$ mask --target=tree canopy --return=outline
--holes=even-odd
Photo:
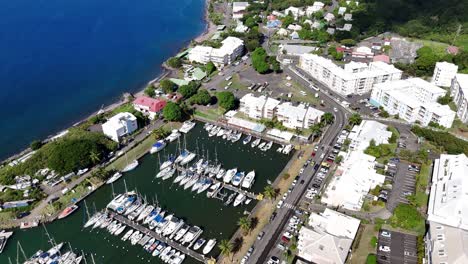
[[[251,59],[252,57],[252,65],[255,70],[261,74],[267,73],[270,69],[270,65],[267,62],[267,56],[266,52],[263,48],[259,47],[260,48],[256,48],[252,54]]]
[[[146,95],[150,97],[154,97],[155,96],[155,92],[153,87],[151,86],[153,85],[149,85],[144,91],[145,95]]]
[[[197,93],[188,100],[188,103],[191,104],[206,105],[210,103],[212,99],[212,98],[209,92],[205,89],[199,89]]]
[[[174,57],[172,57],[166,61],[167,65],[173,68],[180,68],[182,66],[182,62],[180,58]]]
[[[225,92],[220,92],[216,94],[217,99],[218,101],[218,105],[227,111],[232,109],[234,108],[236,103],[234,94],[232,92],[224,91]]]
[[[177,86],[175,83],[168,79],[162,79],[159,84],[164,93],[168,94],[169,93],[174,92],[172,91],[176,90]]]
[[[184,98],[187,99],[196,94],[198,89],[199,88],[201,84],[200,83],[195,81],[192,81],[188,83],[190,84],[180,86],[178,90],[179,94],[180,92]]]
[[[177,104],[173,102],[167,102],[167,103],[163,110],[163,115],[166,120],[171,121],[179,121],[182,119],[183,115],[181,107]]]

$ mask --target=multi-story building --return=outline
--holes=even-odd
[[[250,93],[243,96],[240,100],[240,104],[239,111],[245,114],[249,117],[253,119],[260,119],[264,118],[267,119],[271,119],[275,116],[275,112],[276,108],[280,102],[278,100],[264,96],[256,97]]]
[[[363,63],[351,63],[343,68],[339,67],[330,60],[314,54],[303,54],[300,58],[300,67],[307,72],[314,78],[324,84],[330,89],[340,94],[344,95],[357,94],[361,95],[365,93],[370,92],[375,84],[401,79],[402,72],[391,65],[378,61],[367,64]]]
[[[239,111],[254,119],[263,119],[261,118],[270,119],[277,118],[285,127],[293,129],[299,128],[302,129],[306,129],[319,122],[324,112],[301,104],[296,106],[289,102],[281,103],[277,100],[263,96],[257,97],[249,93],[244,96],[240,99],[240,104]]]
[[[468,74],[456,74],[455,78],[453,79],[450,91],[452,98],[457,107],[457,115],[460,120],[465,123],[468,123]]]
[[[446,62],[437,62],[434,70],[431,82],[437,86],[448,87],[451,85],[453,79],[457,73],[458,69],[458,66],[454,64]]]
[[[401,80],[378,84],[373,87],[370,99],[370,103],[378,107],[382,107],[391,115],[397,115],[401,118],[411,123],[417,122],[426,127],[431,121],[445,127],[451,127],[455,116],[455,112],[451,110],[449,106],[437,103],[438,98],[445,95],[446,91],[430,83],[419,78],[410,78],[412,79]]]
[[[468,263],[468,205],[466,202],[468,199],[468,194],[466,191],[468,188],[468,160],[467,156],[463,154],[457,155],[448,155],[442,154],[439,159],[435,159],[428,207],[427,218],[430,227],[425,237],[426,247],[426,259],[429,264],[437,264]]]
[[[249,5],[249,3],[247,2],[233,2],[233,6],[232,10],[233,14],[233,19],[242,19],[244,14],[246,10]]]
[[[324,264],[337,263],[345,263],[352,244],[360,225],[360,220],[337,212],[327,208],[323,213],[311,213],[308,224],[299,230],[299,237],[297,247],[299,257],[311,263]]]
[[[324,3],[317,1],[315,2],[314,2],[312,6],[308,6],[306,9],[305,14],[309,17],[313,14],[323,9],[325,5]]]
[[[121,137],[127,135],[131,134],[133,132],[138,129],[137,118],[133,114],[126,112],[122,112],[124,113],[119,113],[112,117],[106,122],[102,126],[103,133],[114,141],[119,142]]]
[[[157,115],[161,113],[167,102],[163,100],[158,98],[152,98],[145,96],[141,96],[137,98],[133,101],[133,103],[134,109],[144,114],[149,116],[150,119],[154,119]]]
[[[230,64],[237,58],[242,55],[244,49],[244,45],[243,40],[235,37],[228,37],[222,41],[222,46],[219,48],[215,48],[204,46],[197,46],[190,50],[188,56],[188,60],[204,64],[205,64],[211,61],[215,64],[221,67]]]

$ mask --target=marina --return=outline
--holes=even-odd
[[[245,198],[242,205],[233,206],[236,198],[231,195],[240,190],[244,193],[260,194],[269,182],[273,182],[289,160],[288,156],[276,152],[276,144],[271,150],[264,152],[257,148],[251,148],[250,144],[242,144],[246,135],[236,142],[228,141],[219,137],[209,137],[207,132],[203,128],[203,124],[196,122],[195,126],[186,134],[180,136],[180,141],[186,141],[186,149],[196,152],[197,146],[209,155],[209,161],[217,159],[224,169],[237,168],[245,173],[245,178],[250,171],[255,171],[255,180],[250,189],[223,183],[215,177],[210,178],[214,183],[203,192],[186,190],[174,181],[179,171],[166,180],[154,177],[160,170],[161,162],[166,161],[170,155],[177,156],[178,147],[177,140],[167,144],[163,149],[154,154],[148,154],[138,160],[138,166],[132,170],[123,174],[120,179],[111,184],[106,184],[91,195],[85,199],[90,211],[104,209],[112,197],[112,193],[125,193],[125,183],[129,190],[137,190],[141,195],[146,197],[149,204],[158,204],[162,205],[175,216],[183,216],[184,221],[190,226],[197,225],[203,230],[202,239],[207,240],[196,250],[192,249],[198,244],[202,244],[202,240],[195,243],[189,248],[199,255],[211,239],[218,241],[229,239],[238,228],[237,224],[238,220],[245,212],[252,210],[256,203],[253,195]],[[47,224],[48,231],[58,241],[70,241],[73,246],[93,255],[97,263],[163,263],[159,258],[155,258],[140,246],[132,246],[130,242],[120,240],[130,229],[126,223],[131,221],[125,215],[125,220],[119,228],[114,227],[113,234],[100,228],[83,227],[87,219],[85,203],[79,202],[78,209],[63,220]],[[47,241],[43,228],[38,227],[22,232],[16,232],[9,240],[4,252],[0,257],[0,263],[8,263],[8,256],[13,258],[17,255],[15,245],[20,239],[27,256],[33,255],[36,248],[45,248]],[[177,250],[187,256],[183,263],[199,263],[198,256],[190,257],[189,252]],[[216,244],[208,255],[216,257],[220,252]],[[142,222],[142,219],[130,225],[135,231]],[[208,193],[218,199],[207,199]],[[197,162],[200,157],[196,157],[189,165]],[[229,200],[229,206],[223,206]],[[219,187],[224,184],[224,188],[214,188]],[[109,222],[107,228],[113,223]],[[145,238],[144,234],[140,240]]]

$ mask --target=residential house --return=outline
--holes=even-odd
[[[317,1],[315,2],[314,2],[312,6],[309,6],[307,7],[305,12],[308,17],[309,17],[313,14],[323,9],[325,5],[324,3]]]
[[[102,125],[102,129],[104,134],[114,141],[119,142],[122,136],[128,135],[132,133],[138,129],[137,118],[132,114],[127,112],[123,112],[115,115]]]
[[[297,19],[305,14],[303,10],[301,8],[290,6],[290,7],[284,10],[284,14],[287,15],[292,14],[293,18],[297,20]]]
[[[246,11],[249,4],[248,2],[233,2],[233,10],[232,8],[233,16],[232,14],[233,19],[242,19],[244,14]]]
[[[150,119],[154,119],[157,115],[161,113],[167,102],[163,100],[158,98],[159,99],[152,98],[145,96],[139,96],[133,101],[133,105],[134,109],[144,114],[149,116]]]

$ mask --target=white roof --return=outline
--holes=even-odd
[[[346,12],[347,8],[345,7],[339,7],[338,12],[338,14],[344,14]]]
[[[377,145],[383,144],[387,144],[389,139],[392,134],[390,131],[387,131],[387,125],[371,120],[363,120],[360,125],[354,126],[351,132],[349,133],[348,137],[351,141],[351,147],[355,150],[359,150],[364,151],[369,145],[371,140],[375,141]]]
[[[432,178],[432,186],[429,201],[428,220],[446,225],[468,230],[468,178],[468,159],[465,154],[455,155],[450,155],[442,154],[439,159],[435,160]]]
[[[257,123],[249,121],[235,117],[232,117],[228,119],[228,124],[229,124],[243,128],[245,128],[256,132],[261,133],[265,130],[265,126],[262,124]]]
[[[135,116],[133,114],[126,112],[121,112],[123,113],[119,113],[108,119],[109,120],[102,125],[104,125],[110,127],[117,128],[115,129],[122,127],[122,123],[120,122],[129,120],[131,121],[135,121],[137,120]]]
[[[455,79],[456,77],[456,80],[463,91],[463,93],[466,95],[464,96],[468,96],[468,74],[456,74]]]
[[[458,70],[458,66],[452,63],[449,63],[444,61],[442,62],[437,62],[435,67],[440,69],[443,70],[448,71],[452,71],[457,72]]]
[[[245,8],[249,6],[249,3],[247,2],[233,2],[233,7],[242,8],[242,7]]]
[[[290,102],[286,102],[279,105],[278,104],[277,110],[277,114],[283,116],[287,116],[292,119],[297,120],[304,120],[307,110],[305,106],[301,104],[297,106],[293,106]]]
[[[351,217],[326,208],[322,214],[312,213],[309,218],[309,227],[302,227],[299,233],[298,250],[299,252],[299,256],[311,262],[318,263],[344,263],[347,257],[350,248],[358,230],[360,224],[360,220]]]
[[[289,142],[294,136],[294,134],[290,132],[286,131],[282,131],[277,129],[271,129],[267,131],[267,135],[272,136],[270,137],[276,138]]]

